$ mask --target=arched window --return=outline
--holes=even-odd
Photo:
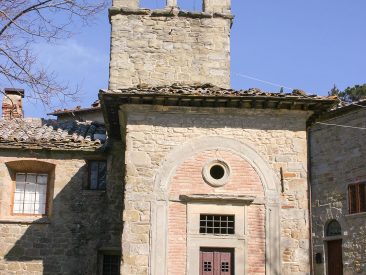
[[[326,236],[329,237],[333,236],[337,236],[341,235],[341,226],[338,221],[334,220],[331,220],[328,224],[326,228]]]

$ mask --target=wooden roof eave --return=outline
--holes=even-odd
[[[104,115],[105,113],[106,126],[111,137],[121,139],[121,135],[119,126],[118,110],[121,105],[131,104],[177,106],[207,107],[242,108],[278,109],[283,109],[309,111],[313,111],[318,114],[329,110],[337,104],[337,100],[332,99],[306,98],[302,98],[295,96],[288,97],[252,95],[228,96],[227,95],[217,96],[210,95],[208,96],[200,95],[164,94],[112,93],[103,91],[98,95],[101,102]],[[253,102],[261,102],[258,106]]]
[[[308,105],[308,107],[316,107],[306,109],[314,109],[324,107],[328,108],[335,105],[337,102],[333,99],[300,98],[298,97],[283,97],[250,95],[236,96],[214,96],[192,95],[170,94],[146,94],[110,93],[104,93],[101,97],[125,98],[123,104],[159,104],[169,102],[171,103],[176,102],[176,106],[179,106],[181,102],[216,102],[220,103],[241,102],[251,102],[255,105],[261,106],[261,110],[265,106],[272,109],[269,103],[278,103],[276,108],[281,108],[280,106],[287,105]],[[255,104],[258,102],[261,102],[265,104]]]

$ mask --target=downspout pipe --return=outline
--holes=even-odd
[[[312,219],[312,187],[311,182],[312,176],[311,171],[311,133],[310,135],[311,130],[311,126],[309,125],[306,132],[307,136],[307,167],[308,171],[307,175],[308,189],[308,198],[309,218],[309,247],[310,267],[310,273],[314,275],[314,265],[313,260],[314,262],[313,251],[313,240]]]

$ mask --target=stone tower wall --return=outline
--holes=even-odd
[[[180,11],[176,5],[176,1],[168,1],[166,10],[152,10],[140,9],[138,1],[134,0],[120,0],[113,3],[113,7],[110,11],[110,19],[112,28],[111,41],[111,54],[109,88],[112,89],[132,87],[141,84],[152,86],[170,85],[174,83],[184,83],[188,84],[203,83],[209,83],[226,88],[230,86],[230,31],[233,17],[230,12],[230,1],[205,0],[203,4],[204,12],[188,12]]]

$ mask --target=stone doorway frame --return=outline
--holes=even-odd
[[[150,260],[149,266],[151,275],[168,275],[167,270],[167,259],[168,243],[167,239],[168,231],[168,219],[169,189],[171,180],[177,168],[187,159],[202,151],[213,150],[219,150],[228,151],[241,157],[248,162],[256,171],[262,183],[265,195],[264,201],[266,212],[265,216],[266,252],[266,275],[273,275],[281,274],[280,239],[280,219],[279,180],[270,166],[253,148],[237,140],[229,138],[217,136],[207,136],[193,139],[192,139],[172,150],[166,157],[155,178],[154,187],[155,201],[151,201]]]

